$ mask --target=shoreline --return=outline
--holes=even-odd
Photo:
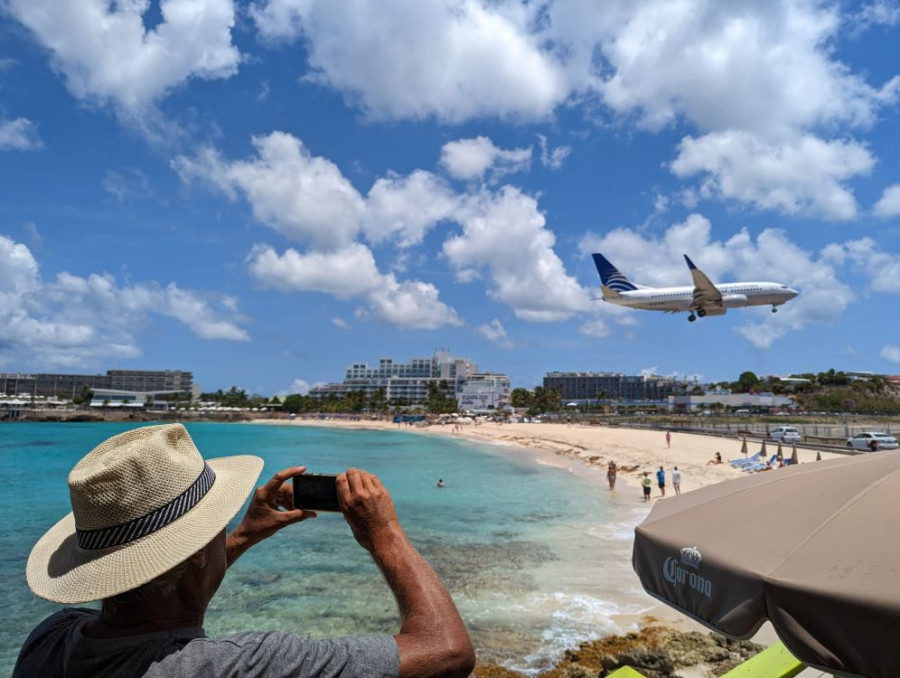
[[[636,507],[643,504],[639,493],[640,481],[644,471],[650,472],[654,481],[650,506],[660,499],[654,473],[661,464],[666,470],[667,496],[671,496],[671,471],[676,465],[682,472],[682,493],[742,476],[743,472],[732,467],[727,461],[741,457],[741,440],[678,432],[673,433],[668,447],[664,431],[605,427],[558,423],[463,423],[455,433],[453,424],[420,426],[408,426],[380,420],[299,418],[293,419],[258,419],[249,423],[267,425],[319,427],[364,430],[402,431],[421,435],[442,436],[503,447],[502,454],[524,455],[536,464],[561,467],[573,473],[591,477],[601,492],[608,493],[605,470],[609,460],[616,460],[618,472],[615,492],[634,493]],[[621,615],[615,622],[625,631],[638,631],[648,625],[660,624],[674,631],[710,633],[710,629],[658,601],[650,599],[648,608],[639,615]],[[779,641],[770,623],[766,622],[752,638],[753,642],[767,646]],[[799,462],[807,463],[816,460],[817,450],[797,449]],[[760,442],[747,440],[749,455],[760,449]],[[822,460],[844,457],[838,453],[821,451]],[[723,464],[707,464],[717,451],[721,452]],[[778,446],[767,442],[767,455],[775,454]],[[784,446],[784,456],[790,458],[792,448]]]
[[[512,450],[525,448],[539,453],[534,459],[536,463],[569,466],[558,463],[560,458],[566,458],[600,474],[604,482],[607,463],[613,459],[618,466],[617,484],[623,480],[628,487],[638,486],[644,471],[654,473],[661,464],[666,469],[667,491],[671,493],[671,470],[677,466],[682,473],[682,492],[688,491],[743,476],[743,472],[730,466],[729,460],[741,457],[741,440],[682,432],[674,432],[667,447],[664,431],[556,423],[463,423],[455,433],[453,424],[418,426],[401,426],[384,420],[299,418],[293,419],[257,419],[247,423],[284,426],[307,426],[349,429],[402,431],[415,434],[452,437],[475,442],[509,446]],[[799,463],[815,461],[818,452],[824,460],[845,457],[842,453],[804,449],[797,449]],[[747,440],[748,454],[753,455],[760,447],[760,441]],[[766,446],[768,457],[776,453],[777,445],[767,441]],[[709,464],[718,450],[722,454],[723,464]],[[787,459],[791,454],[791,446],[783,446],[783,453]],[[653,502],[659,498],[654,475]]]

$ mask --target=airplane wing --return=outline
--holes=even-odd
[[[724,308],[722,296],[720,292],[716,287],[702,271],[696,267],[687,255],[683,255],[691,272],[694,284],[693,301],[692,307],[695,309],[718,308]]]

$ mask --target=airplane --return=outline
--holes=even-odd
[[[602,298],[609,303],[637,309],[676,312],[689,312],[688,320],[693,323],[697,317],[724,315],[729,308],[772,304],[772,313],[777,312],[777,307],[796,297],[799,292],[783,284],[771,282],[743,282],[715,284],[684,254],[685,259],[693,279],[694,286],[657,288],[637,285],[630,281],[601,254],[593,253],[593,258],[601,280]]]

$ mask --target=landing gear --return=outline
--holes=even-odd
[[[773,313],[777,313],[777,307],[773,306],[771,312]]]
[[[696,319],[696,317],[692,311],[688,317],[689,322],[694,322]]]
[[[704,309],[700,309],[697,311],[697,315],[701,318],[705,317],[707,314],[707,313]]]

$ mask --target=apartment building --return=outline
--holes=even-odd
[[[0,373],[0,395],[53,398],[70,400],[80,395],[85,388],[92,390],[112,390],[130,392],[148,392],[177,391],[191,395],[193,387],[193,375],[191,371],[171,370],[108,370],[105,375],[93,375],[54,373]]]
[[[671,378],[652,375],[629,375],[611,372],[549,372],[543,379],[543,388],[558,388],[564,402],[629,403],[665,403],[670,395],[683,391],[684,383]]]
[[[353,363],[347,368],[343,382],[317,386],[310,390],[309,396],[320,399],[332,395],[343,397],[349,392],[362,391],[368,396],[382,388],[388,402],[402,402],[412,404],[424,403],[427,399],[428,383],[446,381],[449,388],[448,396],[456,398],[463,384],[472,376],[479,372],[478,365],[467,358],[454,357],[448,349],[437,349],[431,358],[416,357],[406,362],[396,362],[391,358],[381,358],[377,365],[370,366],[366,363]]]

